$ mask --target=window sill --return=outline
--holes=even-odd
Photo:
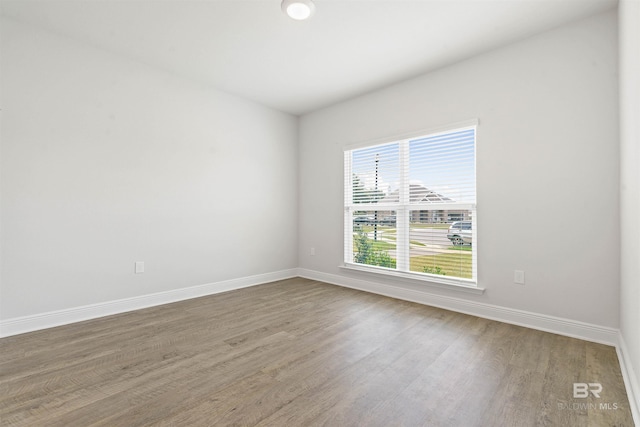
[[[435,288],[452,290],[462,292],[476,294],[480,295],[484,293],[485,289],[472,284],[473,282],[462,279],[447,279],[431,275],[426,275],[408,272],[401,272],[381,267],[366,266],[361,264],[345,263],[339,267],[346,270],[361,272],[378,276],[387,276],[397,278],[406,281]]]

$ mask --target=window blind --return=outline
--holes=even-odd
[[[477,254],[476,187],[475,155],[476,145],[476,126],[471,126],[345,151],[345,263],[362,264],[402,272],[417,273],[431,278],[444,276],[475,283]]]

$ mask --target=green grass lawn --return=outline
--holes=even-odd
[[[396,244],[381,240],[374,241],[373,239],[370,239],[370,243],[372,244],[372,250],[375,251],[382,251],[395,250],[396,248]],[[357,248],[355,240],[354,242],[354,246],[353,247],[354,253],[357,253]]]
[[[373,232],[375,227],[372,225],[364,225],[358,226],[354,225],[354,230],[359,229],[365,233],[369,233]],[[386,233],[391,232],[395,232],[396,228],[391,226],[385,225],[378,225],[377,230],[378,228],[378,232],[384,232]]]
[[[449,223],[423,224],[425,223],[411,223],[409,228],[420,229],[448,229],[450,225]]]
[[[372,239],[372,249],[375,251],[380,251],[395,250],[396,248],[396,244],[385,241],[380,240],[374,241]]]
[[[471,253],[465,253],[461,252],[459,253],[417,256],[410,259],[410,270],[416,272],[423,272],[424,266],[433,267],[439,266],[448,277],[472,278],[472,257]]]
[[[446,249],[452,250],[463,251],[467,251],[471,252],[472,250],[472,246],[470,245],[466,245],[462,246],[450,246]]]
[[[397,241],[397,238],[395,234],[392,234],[397,230],[393,229],[393,233],[389,232],[386,232],[380,236],[385,239],[383,240],[388,242],[390,241],[393,242]],[[423,243],[418,241],[412,240],[411,239],[410,244],[417,246],[427,246]],[[396,249],[394,244],[392,249]],[[380,248],[383,249],[390,249],[388,248]],[[378,250],[377,246],[375,249]],[[463,250],[465,249],[460,249]]]

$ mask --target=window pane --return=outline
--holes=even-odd
[[[409,157],[410,203],[430,204],[437,203],[475,203],[475,129],[458,131],[419,138],[409,141]]]
[[[354,151],[352,161],[352,173],[353,203],[363,203],[398,202],[399,187],[400,183],[399,150],[398,144],[394,143]]]
[[[396,221],[396,211],[356,211],[353,215],[353,262],[363,264],[378,266],[395,269],[397,256],[396,245],[397,236]]]
[[[409,235],[410,239],[409,251],[410,255],[410,271],[445,276],[471,279],[473,275],[472,268],[472,250],[473,246],[472,229],[472,210],[411,210],[410,215]]]

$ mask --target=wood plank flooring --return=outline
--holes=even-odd
[[[0,426],[11,426],[343,426],[633,426],[615,348],[303,279],[293,279],[2,339],[0,341]],[[600,397],[572,398],[574,382],[603,384]]]

